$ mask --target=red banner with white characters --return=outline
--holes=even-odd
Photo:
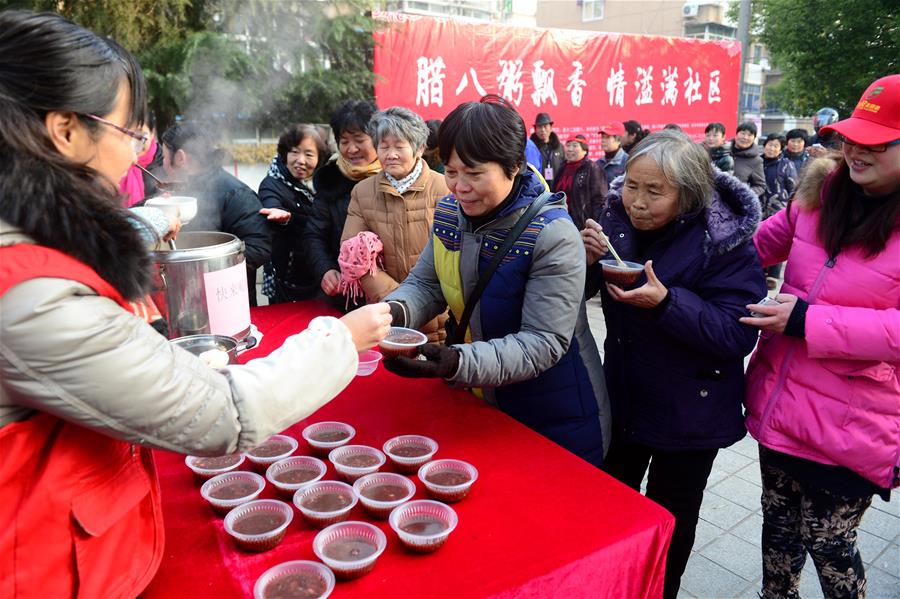
[[[380,108],[396,105],[409,107],[426,119],[443,118],[460,103],[475,100],[488,93],[499,94],[515,105],[530,129],[538,112],[549,112],[560,140],[582,132],[590,143],[592,157],[600,153],[598,127],[611,120],[638,120],[646,130],[656,131],[673,122],[697,140],[702,138],[706,124],[716,121],[724,123],[730,132],[736,127],[740,61],[740,43],[681,38],[518,27],[423,16],[375,12],[382,25],[375,37],[374,69],[376,74],[375,95]]]

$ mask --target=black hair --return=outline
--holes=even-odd
[[[628,134],[635,135],[634,144],[638,143],[648,135],[650,131],[642,128],[641,124],[635,120],[628,120],[623,122],[623,126]]]
[[[346,102],[337,109],[330,120],[330,125],[336,140],[345,132],[360,132],[366,135],[369,123],[373,115],[377,112],[377,108],[372,102],[359,100],[351,100]]]
[[[212,169],[221,167],[224,157],[224,152],[216,147],[216,142],[211,133],[206,127],[194,122],[180,121],[169,127],[159,138],[161,143],[172,153],[182,150],[187,154],[203,169]]]
[[[723,136],[726,135],[726,129],[723,123],[717,122],[711,122],[706,126],[704,133],[708,134],[708,133],[717,131],[722,133]]]
[[[868,257],[873,258],[884,250],[895,228],[900,211],[900,191],[894,191],[886,200],[878,202],[874,209],[868,210],[857,198],[846,160],[840,160],[837,167],[827,178],[821,193],[821,213],[817,227],[817,235],[830,257],[834,257],[842,250],[854,245],[860,245]]]
[[[23,231],[37,243],[61,251],[90,266],[128,300],[144,296],[150,286],[150,261],[145,244],[133,224],[131,214],[123,208],[117,181],[110,181],[88,165],[77,163],[60,153],[47,131],[44,118],[51,112],[75,114],[91,136],[99,136],[101,125],[85,115],[107,116],[113,110],[123,82],[129,88],[131,99],[127,128],[141,125],[146,109],[146,89],[142,73],[136,59],[119,45],[54,14],[25,11],[1,11],[0,16],[0,163],[0,218]]]
[[[514,178],[514,171],[525,164],[525,148],[527,140],[527,132],[523,119],[511,104],[499,96],[491,94],[483,97],[479,102],[467,102],[460,105],[449,114],[440,126],[438,144],[441,160],[446,164],[455,150],[461,161],[472,168],[477,163],[495,162],[501,166],[509,179]]]
[[[763,145],[767,145],[769,141],[775,140],[779,142],[782,150],[786,147],[786,141],[784,136],[778,133],[769,133],[766,138]]]
[[[307,124],[293,124],[284,129],[279,138],[277,146],[277,154],[282,161],[286,161],[286,157],[290,150],[298,145],[308,138],[314,141],[317,151],[317,168],[324,165],[328,158],[328,154],[327,149],[320,135],[314,126]]]
[[[742,131],[747,131],[751,133],[755,138],[758,134],[758,129],[754,122],[747,121],[742,123],[738,126],[736,130],[736,134]]]
[[[804,140],[804,146],[808,144],[809,136],[808,132],[805,129],[796,128],[787,132],[786,136],[786,140],[790,141],[788,140],[799,138]]]
[[[438,144],[438,133],[442,120],[438,119],[430,119],[424,122],[430,131],[427,139],[426,146],[426,150],[433,150],[437,148]]]
[[[682,132],[682,128],[679,125],[672,123],[671,123],[664,125],[663,130],[672,130]]]

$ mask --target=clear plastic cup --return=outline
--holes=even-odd
[[[310,446],[314,454],[321,456],[327,456],[331,450],[349,443],[356,433],[355,429],[349,424],[338,422],[320,422],[307,426],[302,432],[302,436]]]
[[[338,474],[348,482],[352,483],[362,476],[376,472],[386,463],[386,457],[382,452],[375,448],[363,445],[346,445],[331,451],[328,457]]]
[[[379,519],[386,519],[392,510],[396,507],[412,498],[416,491],[415,484],[408,478],[402,475],[393,473],[374,473],[362,477],[354,482],[353,488],[365,511],[372,516]]]
[[[415,500],[400,505],[391,512],[389,519],[390,526],[398,535],[404,546],[413,551],[421,553],[429,553],[435,551],[444,545],[449,535],[457,526],[458,518],[453,508],[443,503],[430,500]]]
[[[338,578],[347,579],[357,578],[369,572],[373,569],[378,558],[387,546],[386,535],[377,527],[366,522],[350,521],[331,525],[319,532],[313,541],[313,551],[335,574]]]
[[[359,359],[358,363],[357,376],[367,376],[373,373],[377,368],[379,363],[383,356],[380,352],[373,350],[367,350],[359,353]]]
[[[438,444],[431,438],[419,435],[401,435],[388,440],[383,444],[383,450],[398,471],[406,473],[415,473],[420,466],[431,460],[438,448]]]
[[[325,474],[327,470],[326,464],[320,459],[309,456],[292,456],[278,461],[269,466],[266,472],[266,479],[283,495],[291,499],[296,491],[307,484],[319,481]]]
[[[599,261],[602,269],[604,280],[617,286],[623,288],[631,287],[639,278],[644,269],[644,265],[634,262],[624,261],[624,266],[614,259],[605,259]]]
[[[194,456],[185,456],[185,463],[193,472],[197,481],[202,483],[211,478],[220,474],[235,470],[241,466],[245,460],[245,455],[240,453],[221,456],[210,457]]]
[[[286,435],[273,435],[260,445],[246,452],[247,458],[259,471],[264,472],[272,464],[293,454],[297,449],[299,445],[298,441],[294,438]]]
[[[428,462],[419,469],[418,476],[426,488],[427,492],[436,499],[449,503],[460,501],[468,495],[472,485],[478,477],[478,471],[470,464],[461,460],[451,459],[443,459]]]
[[[306,485],[295,492],[293,503],[309,523],[317,527],[324,527],[348,519],[350,512],[357,503],[358,499],[352,487],[345,483],[337,481],[320,481]]]
[[[326,566],[318,562],[306,560],[297,560],[281,563],[271,568],[262,574],[257,580],[254,586],[254,599],[268,599],[292,597],[302,597],[308,599],[325,599],[332,594],[336,581],[334,573]]]
[[[403,327],[392,327],[385,339],[379,342],[379,348],[381,352],[386,358],[403,356],[405,357],[414,358],[419,354],[421,346],[427,343],[428,339],[426,335],[417,330]]]
[[[263,499],[245,503],[231,510],[225,518],[224,525],[226,532],[232,537],[239,548],[252,552],[261,552],[270,550],[279,544],[284,537],[287,529],[293,518],[293,511],[287,503],[277,500]]]
[[[234,471],[216,476],[206,481],[201,487],[200,491],[201,495],[211,506],[216,513],[224,516],[237,506],[256,499],[265,487],[265,480],[259,475],[251,472],[241,471]]]

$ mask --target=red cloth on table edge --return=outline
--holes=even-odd
[[[440,446],[435,458],[455,457],[471,462],[480,472],[469,497],[454,505],[460,523],[443,548],[431,555],[417,555],[405,551],[386,521],[375,521],[356,506],[350,518],[377,524],[388,536],[388,546],[372,572],[355,581],[338,582],[332,597],[535,597],[592,597],[633,598],[661,597],[666,553],[675,521],[664,509],[469,394],[432,379],[401,379],[380,367],[371,377],[357,377],[338,397],[310,417],[285,431],[301,441],[297,454],[309,453],[300,433],[306,425],[323,420],[342,420],[355,426],[358,434],[351,442],[379,447],[393,435],[414,433],[432,436]],[[162,488],[167,543],[163,565],[142,598],[202,597],[250,597],[255,580],[268,568],[284,561],[301,559],[316,560],[311,543],[317,531],[306,524],[297,510],[283,543],[267,553],[254,554],[237,551],[223,527],[223,522],[204,502],[182,455],[156,452]],[[301,331],[315,314],[335,314],[321,301],[253,308],[252,320],[265,335],[260,346],[242,356],[242,361],[265,355],[278,347],[288,335]],[[417,488],[416,499],[427,497],[420,481],[413,475]],[[268,484],[262,498],[276,498],[275,489]],[[331,464],[325,479],[335,479]]]

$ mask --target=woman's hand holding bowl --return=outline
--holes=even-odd
[[[607,289],[612,298],[618,301],[646,309],[654,308],[665,299],[668,293],[668,289],[659,281],[654,272],[652,266],[652,260],[646,262],[645,267],[645,271],[647,278],[647,282],[641,287],[631,290],[625,290],[611,283],[606,284]]]
[[[774,298],[779,302],[777,305],[767,304],[753,304],[747,305],[747,309],[753,312],[766,315],[763,317],[743,317],[739,319],[741,323],[757,327],[763,330],[781,334],[783,333],[788,322],[790,316],[798,300],[797,296],[790,294],[779,294]]]

